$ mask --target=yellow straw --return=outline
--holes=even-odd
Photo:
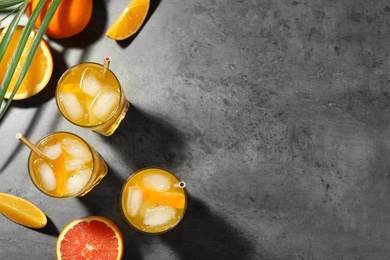
[[[27,146],[34,152],[39,156],[44,159],[48,159],[47,158],[43,152],[42,152],[33,144],[26,138],[20,133],[17,133],[15,137],[25,144]]]

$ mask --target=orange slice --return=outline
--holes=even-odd
[[[164,192],[147,189],[142,188],[143,199],[156,203],[161,205],[168,206],[180,209],[184,209],[185,205],[185,195],[184,193],[174,192]]]
[[[123,253],[123,236],[117,225],[108,219],[100,216],[90,216],[84,218],[73,220],[62,230],[57,240],[56,249],[57,259],[61,260],[80,259],[93,259],[116,260],[122,259]]]
[[[32,228],[40,228],[44,227],[47,223],[47,218],[45,214],[36,206],[30,202],[26,200],[16,196],[4,193],[0,193],[0,212],[7,217],[13,221],[21,225]]]
[[[123,40],[131,36],[137,32],[143,23],[146,17],[150,4],[150,0],[131,0],[125,9],[121,13],[110,27],[106,33],[107,37],[114,40]]]
[[[53,70],[53,60],[49,46],[43,38],[38,48],[28,71],[22,83],[13,99],[18,100],[30,97],[40,92],[48,83],[51,77]],[[0,63],[0,82],[2,82],[6,73],[7,68],[9,65],[14,52],[18,43],[24,27],[22,26],[18,26],[13,35],[10,43],[3,58]],[[32,31],[26,45],[24,50],[6,93],[5,98],[9,98],[16,84],[16,82],[20,74],[28,53],[31,48],[35,31]],[[6,27],[0,30],[0,41],[2,40],[8,27]]]

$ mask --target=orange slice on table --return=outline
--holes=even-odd
[[[150,4],[150,0],[131,0],[125,9],[121,13],[110,27],[106,33],[107,37],[114,40],[123,40],[130,37],[138,31],[142,25],[145,19],[149,9]]]
[[[69,259],[93,259],[116,260],[122,259],[123,253],[123,239],[122,234],[118,227],[109,219],[99,216],[90,216],[84,218],[73,220],[62,230],[57,240],[56,249],[57,259],[62,260]]]
[[[18,100],[30,97],[40,92],[48,83],[51,77],[53,70],[53,60],[49,46],[43,38],[38,48],[28,71],[23,81],[13,99]],[[10,43],[3,58],[0,63],[0,84],[3,80],[8,66],[15,51],[24,27],[22,26],[18,26],[13,35]],[[35,33],[33,29],[26,44],[19,62],[11,81],[4,98],[9,98],[16,84],[32,44]],[[0,29],[0,41],[2,40],[8,27]]]
[[[32,203],[26,200],[16,196],[4,193],[0,193],[0,212],[8,218],[17,223],[24,226],[32,228],[40,228],[44,227],[47,223],[47,218],[45,214],[36,206]]]
[[[180,209],[184,209],[185,205],[185,195],[184,193],[174,192],[166,192],[156,191],[148,189],[143,188],[141,189],[142,193],[143,199],[156,203],[161,205],[168,206]]]

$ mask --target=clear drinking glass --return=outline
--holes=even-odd
[[[56,132],[46,136],[36,143],[36,147],[43,153],[44,157],[39,156],[36,152],[31,151],[28,160],[28,168],[30,177],[32,181],[39,190],[48,195],[54,197],[67,197],[82,196],[89,192],[93,187],[97,185],[108,172],[108,168],[102,157],[95,151],[93,147],[77,135],[67,132]]]
[[[112,135],[119,125],[125,116],[130,104],[126,97],[119,81],[115,75],[108,67],[109,57],[106,57],[104,64],[89,62],[78,64],[68,69],[61,77],[57,85],[56,94],[56,103],[62,115],[70,122],[78,126],[92,130],[106,136]]]
[[[183,219],[187,205],[187,194],[185,188],[185,182],[179,180],[177,176],[167,170],[159,168],[146,168],[136,172],[128,178],[122,189],[121,196],[121,206],[124,216],[129,224],[137,230],[149,234],[160,234],[168,231],[174,228]]]

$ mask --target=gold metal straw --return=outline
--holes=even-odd
[[[103,73],[102,71],[103,76],[105,75],[109,67],[109,64],[111,60],[111,57],[107,55],[107,56],[104,57],[103,68]]]
[[[15,137],[25,144],[27,146],[34,152],[39,156],[44,159],[47,159],[46,155],[42,152],[33,144],[26,138],[20,133],[17,133]]]
[[[184,181],[180,181],[179,183],[174,184],[174,187],[177,188],[185,188],[186,187],[186,183]]]

